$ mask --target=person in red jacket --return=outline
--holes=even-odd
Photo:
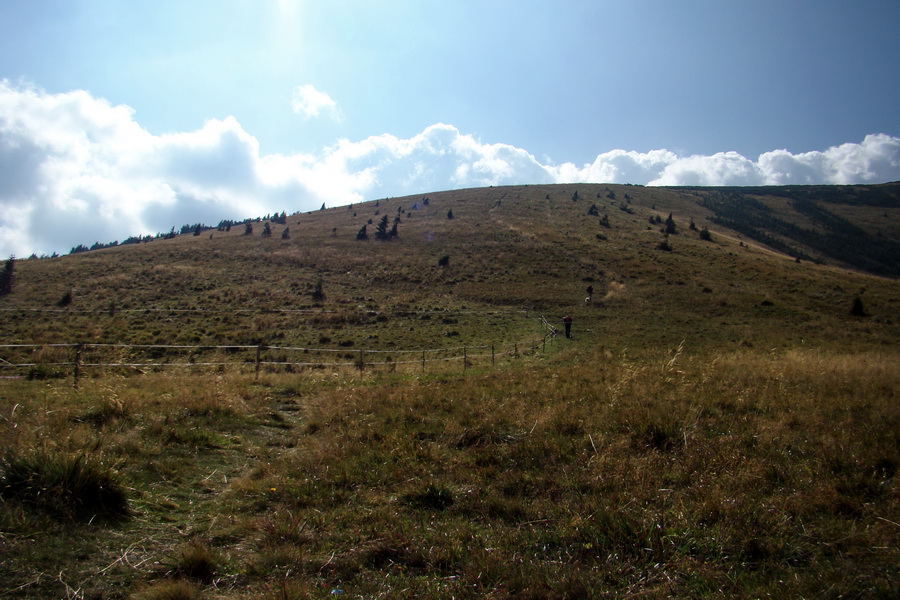
[[[567,338],[571,338],[571,331],[572,317],[567,315],[563,319],[565,330],[565,335]]]

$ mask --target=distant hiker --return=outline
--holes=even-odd
[[[585,300],[586,303],[588,303],[592,302],[593,289],[594,291],[593,285],[588,285],[587,288],[587,297]]]
[[[571,338],[571,332],[572,316],[565,316],[563,319],[565,330],[565,335],[567,338]]]

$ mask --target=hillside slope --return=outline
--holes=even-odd
[[[895,598],[899,588],[900,374],[897,369],[900,280],[795,258],[713,220],[723,191],[582,185],[489,188],[396,198],[290,216],[285,224],[254,222],[248,236],[244,226],[15,264],[13,291],[0,299],[0,595],[39,598],[376,598]],[[753,191],[773,221],[811,228],[809,217],[769,189]],[[883,224],[884,217],[830,203],[834,214],[864,230]],[[573,337],[527,347],[566,315],[574,317]],[[385,215],[389,232],[398,216],[397,235],[383,242],[374,235]],[[789,228],[765,231],[788,245]],[[494,364],[493,350],[515,347]]]
[[[583,184],[472,189],[389,199],[289,216],[285,225],[252,222],[253,232],[246,236],[244,226],[59,257],[17,261],[14,291],[0,299],[0,308],[12,316],[0,328],[0,337],[8,342],[237,343],[352,344],[359,348],[414,348],[445,343],[474,343],[544,330],[535,317],[542,315],[556,325],[566,312],[576,318],[576,333],[589,334],[608,347],[675,345],[686,339],[696,346],[714,349],[735,344],[856,343],[862,338],[891,345],[896,338],[900,282],[852,270],[795,259],[751,238],[753,222],[735,222],[739,231],[722,225],[738,219],[720,207],[738,198],[763,198],[749,205],[775,216],[771,220],[802,228],[804,215],[774,189],[731,191],[726,203],[721,189],[678,189]],[[828,200],[855,234],[877,226],[882,236],[894,236],[898,219],[873,219],[871,206],[855,211]],[[376,240],[376,227],[386,216],[388,229],[396,222],[397,236],[387,241]],[[784,230],[757,228],[752,237],[785,240]],[[848,313],[856,297],[861,298],[869,319],[852,318]],[[515,319],[486,326],[482,313],[517,315]],[[826,188],[860,198],[875,192],[861,188]],[[456,319],[426,320],[424,313],[456,311]],[[890,271],[900,254],[872,258]],[[898,185],[878,187],[881,199],[896,197]],[[891,217],[900,209],[886,200],[877,210]],[[595,286],[595,303],[583,303],[587,284]],[[883,247],[892,248],[898,237],[888,237]],[[670,214],[674,233],[664,233]],[[364,225],[369,239],[356,239]],[[68,293],[72,303],[58,306]],[[260,236],[267,224],[272,235]],[[313,295],[318,284],[324,297]]]

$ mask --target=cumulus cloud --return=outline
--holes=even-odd
[[[322,114],[329,116],[336,120],[341,120],[341,114],[336,102],[326,93],[319,90],[309,84],[297,86],[293,89],[291,102],[293,111],[309,118],[316,117]]]
[[[356,141],[343,139],[315,154],[261,154],[259,142],[232,117],[210,120],[197,130],[155,136],[140,126],[129,106],[115,105],[82,91],[54,95],[0,81],[0,255],[63,252],[74,246],[155,233],[198,222],[214,225],[222,219],[238,219],[285,211],[304,211],[372,199],[449,189],[493,185],[581,182],[629,183],[651,185],[748,185],[879,182],[900,180],[900,138],[879,134],[867,135],[863,141],[796,155],[781,149],[765,153],[755,161],[730,151],[706,156],[681,156],[664,149],[643,153],[621,150],[605,151],[588,164],[545,164],[523,149],[506,144],[486,144],[448,124],[436,124],[407,139],[385,134]]]
[[[735,152],[721,152],[708,156],[702,155],[680,156],[666,150],[656,150],[645,153],[615,150],[598,155],[593,163],[578,167],[570,163],[550,168],[558,182],[589,182],[628,183],[658,186],[719,186],[829,184],[852,184],[875,183],[900,180],[900,138],[882,134],[870,134],[860,143],[848,143],[825,150],[794,154],[784,150],[767,151],[754,161]]]

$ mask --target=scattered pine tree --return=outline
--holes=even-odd
[[[6,262],[3,270],[0,274],[0,295],[5,295],[11,293],[13,288],[13,284],[15,261],[15,256],[11,256]]]
[[[390,238],[390,234],[388,228],[388,219],[387,215],[383,215],[376,226],[376,230],[375,235],[376,239],[383,241],[388,241]]]
[[[311,294],[312,299],[317,302],[325,301],[325,297],[323,282],[322,278],[319,278],[316,283],[314,288]]]
[[[668,235],[673,234],[677,234],[677,228],[672,214],[670,213],[665,222],[665,233]]]
[[[868,316],[860,296],[855,296],[850,310],[850,315],[852,316],[863,317]]]
[[[57,306],[63,308],[68,306],[72,303],[73,299],[73,294],[71,290],[69,290],[63,295],[57,303]]]

